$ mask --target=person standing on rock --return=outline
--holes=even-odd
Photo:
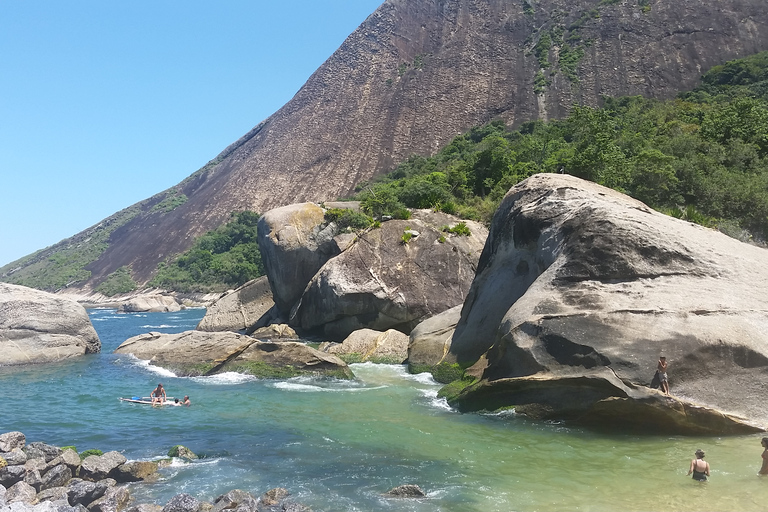
[[[768,437],[763,437],[761,443],[764,448],[762,455],[762,466],[758,474],[761,475],[768,475]]]
[[[665,356],[660,356],[658,363],[657,370],[660,382],[661,389],[666,395],[670,395],[669,388],[668,378],[667,371],[667,364]]]
[[[695,453],[696,457],[695,459],[691,460],[690,468],[687,474],[689,475],[693,474],[693,479],[699,481],[706,481],[708,476],[710,476],[710,468],[709,464],[703,460],[705,453],[702,449],[697,449]]]
[[[158,382],[158,386],[150,393],[150,397],[153,405],[157,403],[161,405],[165,402],[167,396],[162,384]]]

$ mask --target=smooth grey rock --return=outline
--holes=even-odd
[[[0,365],[15,365],[51,362],[101,351],[101,343],[84,307],[73,300],[31,288],[4,283],[0,283]],[[4,450],[10,451],[13,447]]]
[[[382,223],[380,227],[361,234],[355,244],[339,255],[331,259],[313,276],[291,314],[288,322],[300,331],[322,331],[325,337],[333,341],[341,341],[355,330],[367,328],[382,331],[395,329],[408,334],[419,322],[462,303],[470,287],[488,231],[482,225],[466,220],[471,236],[459,236],[442,232],[442,226],[455,224],[458,219],[446,214],[417,209],[410,220],[395,220]],[[403,244],[403,232],[417,228],[421,236]]]
[[[36,498],[37,492],[35,488],[23,481],[21,481],[16,483],[7,489],[5,497],[7,503],[22,502],[32,504]]]
[[[6,487],[4,485],[0,485],[0,507],[2,507],[6,502],[5,496],[7,491]]]
[[[40,491],[55,487],[63,487],[73,476],[71,469],[66,464],[62,463],[62,464],[57,465],[45,472],[42,478],[39,490]]]
[[[269,340],[298,340],[299,337],[293,328],[286,324],[270,324],[270,325],[259,328],[251,332],[249,329],[248,333],[249,335],[262,341]]]
[[[338,254],[340,250],[333,240],[336,232],[322,233],[321,226],[324,222],[324,210],[315,203],[303,203],[285,206],[267,211],[258,221],[258,243],[275,304],[280,311],[287,316],[304,291],[307,284],[326,261]]]
[[[113,470],[127,461],[126,457],[116,451],[112,451],[99,455],[92,455],[83,459],[80,469],[79,475],[82,479],[96,482],[107,478]]]
[[[130,500],[130,492],[124,487],[111,487],[105,492],[104,496],[95,500],[87,507],[90,512],[120,512]]]
[[[118,312],[124,313],[147,312],[175,312],[181,310],[181,306],[174,297],[166,295],[153,294],[151,295],[141,295],[132,298],[118,307]]]
[[[162,508],[162,512],[199,512],[202,505],[200,501],[188,494],[183,493],[175,496]]]
[[[431,367],[446,361],[454,331],[460,319],[463,305],[458,305],[421,322],[409,334],[408,359],[409,368],[413,369],[424,366]]]
[[[195,330],[208,331],[243,331],[255,324],[275,305],[267,276],[262,276],[245,284],[217,300],[206,309],[206,314],[198,324]]]
[[[426,493],[417,485],[411,484],[404,484],[396,487],[388,491],[385,495],[390,497],[407,498],[416,498],[425,497]]]
[[[230,332],[212,333],[197,331],[188,331],[178,334],[151,333],[131,338],[119,346],[114,352],[132,354],[141,359],[149,359],[153,364],[172,370],[178,375],[197,375],[233,371],[249,372],[249,365],[255,362],[274,367],[279,371],[291,366],[292,371],[316,375],[321,373],[352,378],[352,374],[345,362],[335,356],[322,353],[302,343],[294,342],[260,342],[252,337]]]
[[[466,373],[481,380],[449,401],[463,410],[492,409],[509,405],[551,408],[543,417],[557,417],[617,428],[638,428],[646,432],[705,434],[750,432],[768,427],[768,411],[762,401],[764,374],[768,369],[768,250],[736,241],[716,231],[663,215],[620,193],[567,175],[537,174],[511,189],[495,214],[488,239],[450,347],[451,356],[462,364],[475,364]],[[660,354],[668,358],[671,390],[676,399],[666,399],[649,387]]]
[[[25,447],[26,438],[23,432],[13,431],[0,434],[0,452],[4,453],[12,451],[16,449],[21,449]]]

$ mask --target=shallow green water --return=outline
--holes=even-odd
[[[122,450],[128,458],[158,458],[175,444],[184,444],[203,457],[200,461],[166,468],[160,483],[133,485],[132,492],[139,500],[163,503],[176,493],[187,492],[207,501],[235,487],[258,494],[277,485],[291,490],[294,499],[319,511],[357,510],[428,511],[524,511],[541,510],[610,511],[617,510],[755,511],[768,509],[768,479],[755,476],[760,463],[760,436],[701,438],[610,436],[554,424],[532,422],[511,413],[500,415],[457,414],[434,397],[439,387],[426,375],[409,376],[402,367],[370,364],[353,365],[357,382],[310,379],[261,381],[232,374],[198,379],[178,378],[134,359],[110,353],[125,338],[146,331],[180,331],[194,327],[204,311],[194,310],[171,314],[118,315],[109,309],[90,312],[104,345],[104,353],[71,362],[30,368],[0,368],[0,431],[25,431],[29,441],[38,440],[85,449]],[[118,396],[147,395],[160,380],[172,396],[191,395],[194,406],[154,408],[118,402]],[[685,475],[695,448],[705,449],[714,473],[709,482],[700,485]],[[384,499],[380,494],[403,483],[419,484],[429,496],[421,500]]]

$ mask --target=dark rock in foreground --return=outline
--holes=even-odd
[[[764,408],[765,376],[768,366],[768,251],[737,241],[715,231],[665,216],[622,194],[570,176],[540,174],[510,189],[494,218],[477,273],[454,334],[446,361],[474,365],[466,372],[480,381],[460,391],[455,387],[444,392],[461,411],[516,406],[518,411],[546,418],[569,418],[585,423],[655,432],[710,434],[756,431],[768,424],[768,409]],[[659,355],[667,356],[673,400],[649,387]]]

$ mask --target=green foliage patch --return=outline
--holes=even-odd
[[[83,460],[87,457],[92,455],[99,456],[103,455],[103,451],[98,449],[88,449],[79,454],[80,455],[80,459]]]
[[[324,215],[325,222],[335,222],[340,229],[343,230],[349,228],[353,230],[362,230],[371,227],[374,223],[374,219],[366,214],[349,209],[328,209]]]
[[[194,242],[193,247],[170,262],[160,262],[155,276],[147,285],[181,292],[199,291],[197,292],[222,291],[232,287],[237,287],[264,274],[264,269],[257,241],[257,226],[259,215],[252,211],[234,212],[229,223],[205,234]]]
[[[360,186],[356,197],[371,215],[387,215],[397,208],[432,208],[439,211],[446,204],[459,217],[488,223],[505,193],[519,181],[539,172],[568,173],[626,193],[656,209],[707,226],[721,228],[728,233],[740,233],[739,238],[764,241],[768,235],[768,51],[754,56],[715,67],[703,77],[702,86],[673,100],[663,101],[634,97],[606,98],[603,108],[574,106],[568,118],[546,122],[531,121],[509,131],[501,120],[477,127],[459,136],[432,157],[411,157],[385,176]]]
[[[119,268],[114,272],[109,275],[106,279],[95,288],[96,291],[110,297],[120,294],[128,293],[137,289],[137,284],[131,277],[129,267],[124,266]]]

